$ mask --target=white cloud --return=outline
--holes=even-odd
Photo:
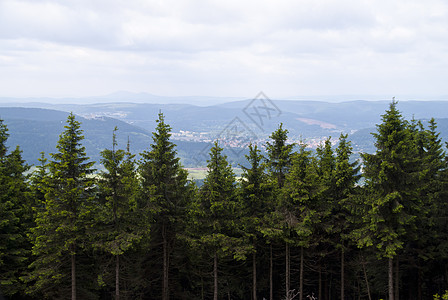
[[[226,1],[186,0],[145,1],[105,0],[49,1],[1,0],[0,8],[0,95],[32,96],[81,95],[108,93],[117,90],[143,91],[169,95],[227,95],[250,96],[262,89],[272,96],[326,94],[448,94],[448,88],[442,79],[448,75],[448,3],[441,0],[398,0],[394,1],[346,0],[269,0]]]

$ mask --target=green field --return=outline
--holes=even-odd
[[[186,168],[186,169],[188,172],[189,173],[188,178],[192,180],[198,180],[203,179],[206,177],[208,168]],[[234,172],[238,180],[239,177],[240,178],[243,171],[241,168],[233,168],[233,172]]]

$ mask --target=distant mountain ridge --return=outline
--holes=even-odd
[[[262,144],[281,122],[294,142],[301,140],[313,146],[326,137],[330,136],[336,139],[342,133],[349,133],[349,139],[353,141],[354,151],[374,152],[373,138],[370,133],[375,131],[375,124],[380,123],[382,114],[388,109],[390,101],[355,101],[335,103],[315,101],[274,100],[271,109],[277,111],[268,117],[267,108],[253,100],[241,100],[216,105],[200,106],[191,104],[114,102],[89,104],[9,103],[0,104],[0,118],[4,119],[10,130],[11,136],[8,145],[20,144],[28,161],[36,163],[39,151],[54,152],[58,136],[62,132],[65,121],[69,111],[79,115],[86,138],[86,146],[89,156],[98,161],[100,151],[111,145],[112,130],[117,125],[119,129],[118,135],[120,145],[124,149],[129,135],[134,154],[147,149],[151,142],[151,133],[156,125],[157,115],[160,111],[164,113],[167,123],[171,125],[174,133],[185,132],[184,136],[175,136],[179,152],[186,166],[204,166],[207,156],[206,149],[211,140],[219,139],[223,142],[230,135],[243,135],[242,139],[250,137],[250,141]],[[437,119],[442,138],[448,141],[448,101],[400,101],[397,107],[408,121],[413,118],[427,120],[433,116]],[[235,164],[244,162],[244,152],[228,151]],[[244,147],[244,145],[236,143],[235,147]]]

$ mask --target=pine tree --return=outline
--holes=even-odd
[[[328,222],[333,225],[329,232],[338,237],[334,242],[335,246],[341,249],[341,299],[345,299],[345,252],[347,248],[346,244],[350,237],[351,231],[353,228],[350,223],[351,213],[351,209],[350,204],[356,192],[356,186],[360,178],[359,172],[360,168],[357,161],[351,162],[350,157],[352,153],[352,148],[351,144],[347,139],[348,136],[341,134],[339,138],[339,143],[336,152],[336,163],[334,173],[333,204],[332,211]]]
[[[241,204],[243,208],[241,215],[245,230],[245,234],[249,236],[251,244],[253,248],[252,259],[252,299],[257,300],[257,246],[263,238],[262,233],[265,226],[263,223],[266,215],[271,212],[273,208],[272,201],[272,187],[268,179],[265,169],[264,159],[257,146],[251,144],[249,147],[249,155],[245,155],[250,166],[249,168],[242,166],[243,172],[240,183],[240,193],[239,193]]]
[[[150,209],[150,213],[155,219],[154,230],[152,230],[152,237],[162,240],[163,258],[162,300],[167,300],[170,296],[169,281],[171,253],[175,250],[175,245],[178,241],[177,236],[183,229],[187,202],[191,193],[191,188],[187,180],[187,172],[183,169],[181,165],[175,149],[176,145],[169,140],[171,135],[171,127],[165,122],[163,113],[159,113],[156,130],[153,134],[153,144],[151,144],[151,151],[144,151],[142,154],[142,160],[139,167],[140,173],[142,180],[142,198],[146,206]]]
[[[32,225],[31,200],[28,187],[26,183],[27,178],[24,174],[29,168],[25,163],[21,156],[21,151],[18,146],[9,155],[7,152],[6,142],[9,135],[6,125],[0,119],[0,289],[7,296],[19,296],[24,294],[24,286],[20,278],[26,271],[27,262],[30,255],[30,247],[26,235]]]
[[[280,191],[284,185],[285,179],[292,165],[292,155],[294,144],[288,144],[287,141],[288,130],[283,129],[283,124],[281,123],[276,131],[273,132],[270,136],[271,142],[266,143],[267,160],[266,161],[267,169],[274,187],[274,195],[281,195]],[[289,254],[289,246],[288,242],[285,242],[286,260],[286,270],[285,283],[286,293],[289,293],[290,259]],[[273,261],[271,258],[270,263],[270,300],[273,300]],[[271,223],[276,223],[277,216],[275,213],[271,215]],[[272,245],[271,243],[270,252],[271,250],[270,257],[272,257]],[[278,232],[275,230],[269,230],[273,233]],[[277,203],[281,199],[276,199]],[[270,237],[274,237],[272,233]]]
[[[36,203],[36,209],[40,209],[43,208],[45,200],[45,194],[46,190],[45,186],[45,182],[48,181],[47,178],[48,174],[47,159],[44,152],[41,152],[41,156],[38,160],[40,163],[40,165],[37,165],[35,169],[32,173],[30,177],[30,185],[31,193],[33,198]]]
[[[95,180],[90,176],[93,172],[92,165],[85,153],[85,148],[81,144],[83,137],[79,122],[75,120],[75,116],[71,113],[68,117],[64,132],[62,133],[56,146],[58,153],[51,153],[52,161],[48,163],[49,174],[46,180],[45,209],[37,213],[36,226],[32,231],[33,253],[37,258],[30,266],[33,270],[27,280],[34,283],[29,292],[39,292],[54,299],[71,297],[72,300],[76,299],[80,289],[80,297],[86,300],[88,291],[84,285],[76,285],[79,279],[89,280],[87,275],[91,275],[92,271],[85,273],[81,277],[77,269],[78,265],[76,261],[86,247],[86,227],[91,217],[91,211],[93,203],[93,193],[92,188]]]
[[[285,233],[284,237],[286,245],[292,244],[300,247],[300,258],[299,299],[302,300],[304,292],[303,284],[304,278],[304,249],[310,247],[313,243],[313,236],[315,229],[321,218],[318,198],[321,188],[319,183],[315,158],[311,156],[311,152],[306,149],[306,144],[300,143],[299,150],[294,156],[291,171],[286,177],[286,181],[282,191],[281,201],[278,208],[283,217],[283,221]],[[287,258],[286,262],[287,268],[287,275],[289,271]],[[289,293],[288,288],[285,292]]]
[[[412,126],[414,143],[416,144],[419,158],[421,171],[418,179],[419,197],[423,203],[416,221],[416,228],[409,236],[406,251],[410,267],[409,273],[416,273],[417,282],[410,282],[409,287],[416,287],[415,293],[419,299],[423,299],[423,282],[425,278],[431,279],[436,278],[437,275],[432,272],[425,274],[423,272],[430,261],[444,262],[439,258],[446,257],[446,253],[441,255],[438,253],[438,249],[444,249],[443,245],[446,238],[446,194],[447,182],[443,175],[448,166],[443,148],[442,142],[437,131],[437,126],[436,121],[432,118],[428,123],[428,127],[426,130],[421,122],[413,122]],[[432,295],[432,293],[424,296]]]
[[[121,282],[120,269],[124,267],[120,259],[130,248],[140,241],[142,234],[149,234],[149,228],[141,229],[138,223],[139,217],[139,211],[137,211],[137,198],[138,181],[136,175],[136,169],[134,159],[134,155],[121,149],[117,150],[116,134],[117,128],[113,130],[113,136],[112,149],[106,149],[101,152],[101,162],[105,169],[100,175],[98,182],[100,203],[95,213],[95,221],[94,229],[92,233],[93,241],[93,245],[101,249],[114,257],[115,263],[115,299],[120,299],[120,280]]]
[[[375,145],[377,149],[375,154],[363,154],[364,166],[364,173],[368,190],[373,194],[367,198],[370,202],[366,203],[364,217],[364,225],[355,232],[357,238],[358,246],[375,246],[378,251],[379,256],[389,259],[389,299],[393,300],[395,296],[393,281],[393,260],[403,247],[407,232],[413,229],[421,204],[416,196],[418,173],[418,165],[416,147],[412,140],[408,122],[404,120],[396,107],[398,103],[394,100],[382,118],[382,123],[377,126],[377,133],[373,134],[376,140]]]
[[[272,178],[276,183],[279,189],[283,186],[285,178],[290,169],[292,165],[292,154],[293,148],[295,144],[287,144],[288,134],[288,130],[284,129],[282,122],[279,126],[279,128],[270,135],[271,142],[266,142],[267,162],[268,170]]]
[[[217,300],[219,292],[218,285],[218,259],[224,257],[231,255],[239,258],[246,253],[246,249],[239,253],[240,246],[243,244],[236,225],[237,203],[236,199],[235,176],[230,165],[227,161],[227,157],[222,154],[223,150],[216,141],[210,151],[210,158],[208,161],[208,171],[203,185],[199,190],[199,194],[191,212],[194,217],[194,227],[193,244],[198,245],[208,253],[213,254],[213,299]]]

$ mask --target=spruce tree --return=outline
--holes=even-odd
[[[274,207],[272,204],[272,186],[269,181],[265,170],[266,166],[263,162],[264,158],[257,146],[251,144],[249,147],[249,153],[246,157],[250,167],[241,166],[243,172],[240,183],[240,190],[239,195],[242,208],[241,219],[245,229],[245,234],[249,236],[250,242],[253,248],[252,259],[252,299],[257,300],[257,253],[258,249],[257,245],[263,240],[262,233],[265,226],[264,221],[266,215],[272,211]]]
[[[34,284],[30,288],[29,292],[41,293],[46,297],[55,299],[62,298],[77,299],[79,289],[79,297],[87,300],[89,293],[86,284],[77,285],[77,281],[88,280],[89,275],[93,275],[91,270],[81,275],[78,271],[77,257],[81,256],[86,247],[86,228],[91,216],[91,211],[93,203],[93,187],[94,181],[91,175],[93,171],[93,164],[85,154],[85,148],[81,144],[83,137],[79,122],[75,120],[75,116],[71,113],[67,119],[65,130],[61,135],[56,146],[58,152],[50,154],[52,158],[48,165],[49,173],[45,183],[46,188],[44,210],[37,213],[36,226],[32,231],[33,253],[36,257],[31,266],[32,272],[27,279]]]
[[[357,161],[350,162],[350,157],[352,153],[352,148],[351,144],[347,139],[348,135],[340,134],[338,146],[336,149],[336,163],[334,173],[334,177],[333,202],[332,211],[329,217],[329,222],[332,225],[328,232],[337,238],[333,240],[334,245],[341,250],[341,287],[340,289],[341,299],[345,299],[345,254],[350,236],[353,228],[350,221],[351,217],[351,209],[350,204],[356,192],[356,186],[360,178],[360,168]]]
[[[272,141],[266,143],[267,161],[267,165],[269,173],[272,178],[275,182],[278,188],[280,188],[283,186],[285,178],[290,169],[292,165],[292,154],[294,145],[293,143],[289,144],[287,142],[288,136],[288,130],[283,129],[283,124],[281,123],[276,131],[273,132],[269,137]]]
[[[288,130],[283,129],[283,124],[281,123],[276,131],[273,132],[270,136],[271,141],[266,142],[266,147],[267,157],[266,162],[268,173],[273,184],[274,190],[274,194],[279,196],[281,195],[280,191],[284,184],[286,176],[289,172],[292,165],[292,157],[293,149],[295,145],[287,143],[288,135]],[[286,270],[285,283],[286,293],[289,293],[289,271],[290,269],[289,246],[288,242],[285,242],[286,262]],[[270,300],[273,300],[273,260],[270,258]],[[272,213],[270,222],[275,224],[278,215]],[[270,257],[273,257],[272,243],[270,246]],[[273,234],[277,230],[271,230]],[[277,196],[276,202],[280,201]],[[274,234],[270,236],[274,239]]]
[[[367,188],[372,195],[366,198],[365,212],[363,217],[364,225],[355,232],[357,238],[358,246],[375,246],[380,257],[388,258],[389,264],[388,279],[389,293],[389,299],[393,300],[395,296],[393,281],[393,261],[402,249],[408,232],[414,229],[416,217],[418,214],[421,203],[417,195],[418,164],[416,148],[411,135],[408,122],[404,120],[397,108],[397,102],[393,101],[387,111],[382,117],[382,123],[377,126],[377,133],[373,134],[376,140],[375,145],[377,149],[375,154],[363,154],[364,166],[364,175],[366,179]]]
[[[219,258],[225,257],[231,255],[239,257],[240,253],[237,251],[243,243],[236,226],[237,204],[236,198],[235,176],[231,167],[227,161],[227,157],[222,154],[223,150],[216,141],[210,151],[210,158],[208,161],[208,171],[203,185],[198,192],[199,194],[191,212],[194,217],[194,222],[195,234],[193,234],[193,243],[212,255],[213,261],[213,299],[217,300],[219,295],[218,282],[218,268]],[[247,251],[242,251],[243,255]]]
[[[278,210],[283,215],[284,237],[286,245],[292,244],[300,247],[300,258],[299,299],[302,300],[304,292],[303,284],[304,280],[304,249],[309,247],[316,241],[313,241],[313,235],[315,231],[316,224],[320,223],[320,207],[318,202],[319,198],[320,188],[317,171],[316,161],[309,150],[306,150],[306,144],[300,143],[299,150],[294,156],[291,171],[286,177],[285,185],[282,189],[282,195]],[[287,276],[289,271],[288,267],[288,259],[286,260],[287,270]],[[287,289],[287,297],[289,297],[289,290]]]
[[[130,248],[140,241],[142,234],[149,234],[149,228],[141,228],[138,223],[140,213],[137,209],[137,195],[138,183],[134,159],[134,155],[121,149],[117,150],[116,134],[117,128],[113,130],[113,136],[112,149],[106,149],[101,152],[101,162],[105,170],[100,173],[100,177],[98,181],[100,204],[96,210],[95,215],[94,226],[92,234],[93,241],[93,245],[101,249],[114,257],[115,262],[114,267],[115,295],[114,299],[120,299],[120,283],[122,280],[120,274],[120,269],[123,269],[123,262],[119,259],[128,252]],[[107,267],[101,269],[107,269]]]
[[[20,277],[25,275],[27,265],[30,254],[31,245],[28,242],[26,235],[33,223],[32,214],[32,207],[29,189],[26,183],[27,179],[24,173],[30,169],[25,163],[21,156],[21,151],[18,146],[11,153],[7,154],[6,142],[9,135],[6,125],[0,119],[0,289],[7,297],[19,297],[24,295],[24,286]]]
[[[150,151],[145,151],[141,154],[142,158],[139,167],[142,183],[142,201],[144,206],[149,209],[147,213],[154,218],[155,222],[152,232],[151,237],[157,240],[161,240],[162,248],[162,259],[163,263],[162,270],[162,299],[167,300],[170,296],[170,288],[169,279],[171,263],[171,253],[180,249],[173,249],[179,241],[177,237],[183,229],[187,203],[191,194],[191,187],[188,183],[187,178],[187,171],[182,168],[179,157],[177,157],[176,145],[170,141],[171,127],[165,121],[164,115],[159,113],[156,129],[153,135],[153,141]]]

